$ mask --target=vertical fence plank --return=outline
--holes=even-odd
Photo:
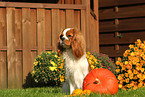
[[[90,0],[82,0],[82,3],[86,5],[86,40],[87,38],[86,42],[87,46],[87,50],[90,51],[91,46],[90,45],[90,40],[89,42],[90,38],[90,33],[89,35],[90,31],[90,21],[91,23],[90,18]],[[91,33],[92,33],[92,32],[91,31]]]
[[[44,51],[45,51],[45,9],[37,9],[37,33],[38,37],[37,35],[38,41],[38,54],[39,54]]]
[[[74,0],[65,0],[65,4],[73,4],[74,2]]]
[[[80,32],[80,10],[76,10],[75,12],[74,10],[74,27],[78,29]]]
[[[66,27],[69,28],[69,27],[72,28],[73,27],[74,29],[74,10],[66,10]]]
[[[7,71],[6,56],[6,51],[4,51],[1,49],[6,47],[6,9],[4,8],[0,8],[0,89],[6,89],[7,87]]]
[[[97,39],[96,44],[96,50],[97,48],[96,52],[99,53],[99,0],[94,0],[94,13],[95,13],[97,17],[96,26],[96,35]]]
[[[16,47],[15,32],[15,9],[13,8],[7,8],[7,59],[8,63],[7,61],[8,65],[8,88],[15,88],[17,83],[16,80],[16,49],[15,45]]]
[[[66,17],[66,13],[65,10],[60,10],[60,26],[61,30],[65,29],[66,25],[66,19],[65,21]]]
[[[31,48],[30,41],[31,37],[30,35],[31,31],[30,28],[31,30],[31,25],[30,20],[31,22],[30,18],[31,20],[30,15],[30,8],[22,8],[22,26],[23,40],[23,83],[27,85],[30,85],[31,83],[31,79],[29,79],[29,72],[30,73],[32,68],[32,64],[31,61],[32,63],[31,56]],[[26,79],[27,77],[28,79]],[[29,83],[26,83],[27,82]]]
[[[82,1],[80,0],[75,0],[75,4],[82,4]]]
[[[36,29],[37,31],[36,23],[37,21],[36,16],[37,18],[37,13],[36,9],[30,9],[30,15],[31,21],[30,19],[31,25],[31,30],[30,28],[31,32],[30,30],[31,38],[31,42],[30,40],[31,44],[30,42],[31,46],[31,48],[33,51],[34,49],[36,53],[37,43],[37,34]]]
[[[52,28],[51,21],[52,23],[51,17],[52,19],[51,14],[51,10],[47,10],[46,8],[45,13],[45,46],[46,50],[51,50],[52,49],[51,45],[52,47],[52,41],[51,36]]]
[[[57,44],[60,30],[60,16],[59,9],[52,9],[52,50],[56,51],[57,49]]]
[[[21,16],[21,9],[15,9],[15,31],[16,45],[17,50],[16,55],[16,81],[17,85],[16,83],[16,88],[22,88],[22,77],[23,79],[22,74],[22,50],[21,52],[22,46],[22,34],[21,21],[22,21]]]
[[[83,34],[85,38],[85,42],[86,40],[86,14],[85,10],[81,10],[81,31]]]

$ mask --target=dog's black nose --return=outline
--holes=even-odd
[[[63,35],[60,35],[60,38],[62,41],[66,38],[63,38]]]

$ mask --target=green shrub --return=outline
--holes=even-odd
[[[95,53],[93,54],[96,58],[96,59],[100,60],[102,68],[105,68],[109,70],[116,75],[115,69],[116,71],[116,66],[112,60],[108,57],[108,55],[100,53]]]
[[[62,57],[58,57],[56,52],[52,52],[50,51],[48,52],[44,52],[37,56],[35,60],[33,65],[33,69],[31,73],[36,83],[43,84],[49,86],[60,86],[62,82],[64,82],[66,80],[65,76],[65,72],[63,64],[63,60]]]

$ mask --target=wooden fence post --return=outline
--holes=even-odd
[[[89,37],[90,27],[90,0],[82,0],[82,3],[86,5],[86,21],[85,19],[86,23],[86,37],[87,51],[91,50],[90,49],[90,45],[89,41],[90,35]]]
[[[94,12],[96,16],[96,36],[97,34],[96,39],[97,37],[96,43],[97,47],[96,45],[97,48],[96,52],[99,53],[99,13],[98,15],[99,11],[99,2],[98,4],[99,1],[98,0],[94,0]]]
[[[7,57],[6,54],[7,56],[6,52],[7,53],[5,49],[6,49],[7,41],[7,37],[6,39],[7,35],[6,27],[7,29],[6,24],[6,8],[0,8],[0,89],[6,89],[7,87],[7,62],[6,61]]]
[[[15,32],[15,12],[14,8],[7,8],[7,55],[8,71],[8,88],[15,88],[17,83],[16,80],[16,47]]]

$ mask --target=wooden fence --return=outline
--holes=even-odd
[[[92,20],[94,24],[97,24],[97,20],[94,19],[90,13],[90,5],[88,1],[88,0],[83,4],[78,5],[68,4],[42,4],[38,3],[36,4],[32,3],[28,3],[0,2],[0,87],[1,89],[10,88],[22,88],[22,85],[26,82],[28,75],[31,71],[33,66],[33,62],[36,56],[42,52],[52,50],[56,51],[56,45],[60,31],[60,30],[65,28],[70,27],[78,28],[83,33],[85,37],[87,42],[87,46],[88,50],[99,52],[99,45],[98,40],[100,39],[91,39],[92,35],[94,38],[93,33],[98,36],[97,27],[95,27],[95,25],[90,29],[90,19]],[[32,84],[30,78],[29,83]]]
[[[122,57],[123,53],[126,49],[128,49],[129,44],[133,43],[138,39],[145,40],[145,1],[143,0],[104,0],[100,0],[99,5],[99,13],[100,23],[99,21],[100,29],[99,35],[100,39],[100,52],[108,55],[113,58]]]

